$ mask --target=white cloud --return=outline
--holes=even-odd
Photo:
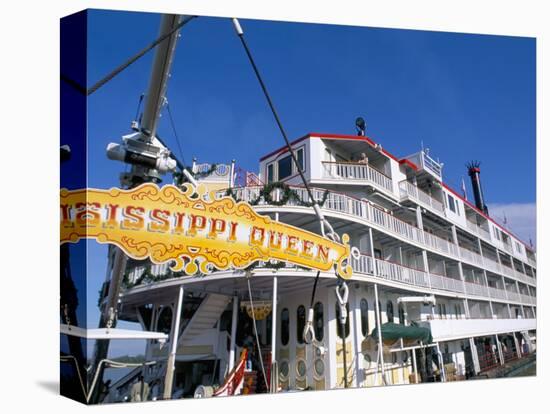
[[[511,203],[509,204],[492,204],[488,205],[489,213],[492,219],[503,225],[504,217],[506,217],[507,223],[505,226],[523,241],[529,245],[530,238],[535,246],[536,244],[536,203]]]

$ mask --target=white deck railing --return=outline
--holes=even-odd
[[[469,220],[466,220],[467,228],[475,234],[483,238],[488,241],[491,241],[490,234],[488,231],[474,223]]]
[[[474,264],[478,266],[483,267],[484,263],[484,259],[482,256],[475,252],[471,250],[467,249],[463,247],[459,247],[460,253],[461,258],[464,260]]]
[[[440,212],[440,213],[444,213],[444,207],[442,203],[431,196],[427,193],[421,190],[414,184],[406,180],[399,182],[400,192],[401,198],[407,197],[418,203],[434,209]]]
[[[475,283],[469,282],[464,282],[465,288],[466,293],[470,295],[480,296],[485,297],[489,297],[488,291],[488,287],[486,286]]]
[[[488,287],[489,296],[492,298],[496,299],[505,300],[507,299],[506,293],[504,290],[492,287]]]
[[[366,164],[339,162],[323,162],[323,178],[341,180],[364,181],[368,181],[392,193],[393,191],[392,179],[383,173]]]
[[[518,273],[511,269],[501,265],[490,258],[484,257],[473,251],[458,246],[450,241],[420,229],[396,217],[366,200],[354,198],[344,194],[329,191],[322,209],[345,214],[362,219],[397,236],[450,256],[457,260],[462,260],[499,274],[504,274],[509,277],[518,278]],[[257,200],[260,194],[261,187],[242,187],[233,189],[234,194],[238,198],[249,202]],[[305,188],[292,186],[302,201],[310,201]],[[321,201],[325,193],[325,189],[313,188],[312,193],[316,201]],[[295,199],[288,200],[288,205],[299,205]],[[524,282],[536,283],[534,279],[525,277]],[[220,190],[217,195],[223,196],[226,191]],[[258,205],[266,205],[265,201],[260,200]]]

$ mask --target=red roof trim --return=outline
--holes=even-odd
[[[286,145],[285,145],[265,155],[260,158],[260,161],[264,161],[264,160],[273,156],[274,155],[281,153],[287,152],[287,148]],[[308,134],[291,142],[290,145],[292,146],[308,138],[310,138],[310,135]]]
[[[527,248],[532,251],[535,251],[531,247],[527,245],[524,241],[508,229],[503,226],[490,217],[480,210],[473,204],[446,184],[441,181],[442,186],[444,187],[454,195],[461,200],[467,205],[473,209],[479,214],[491,222],[502,230],[510,236],[514,237],[518,241],[524,245]]]
[[[406,165],[413,169],[413,170],[418,171],[418,166],[409,160],[407,159],[401,159],[399,162],[399,164],[404,165]]]
[[[377,144],[372,139],[367,136],[347,135],[338,134],[316,133],[312,132],[296,140],[291,142],[291,146],[297,143],[309,138],[332,139],[364,141],[374,148]],[[260,162],[275,155],[287,152],[286,146],[283,146],[261,157]],[[383,149],[380,151],[385,155],[399,162],[399,159],[392,154]]]

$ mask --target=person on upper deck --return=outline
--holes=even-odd
[[[357,162],[361,164],[368,164],[368,159],[366,155],[366,153],[361,153],[358,161]]]

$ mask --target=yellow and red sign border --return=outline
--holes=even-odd
[[[311,232],[280,222],[259,214],[247,202],[236,202],[230,197],[217,197],[214,192],[208,193],[204,184],[195,188],[185,184],[182,189],[172,185],[158,186],[149,182],[129,190],[114,188],[107,190],[101,189],[61,190],[61,243],[74,243],[86,238],[116,245],[134,259],[148,259],[157,264],[172,262],[171,269],[191,275],[198,273],[209,274],[213,270],[242,269],[256,262],[275,260],[323,271],[334,269],[343,278],[351,277],[349,236],[342,235],[342,243],[338,243]]]

